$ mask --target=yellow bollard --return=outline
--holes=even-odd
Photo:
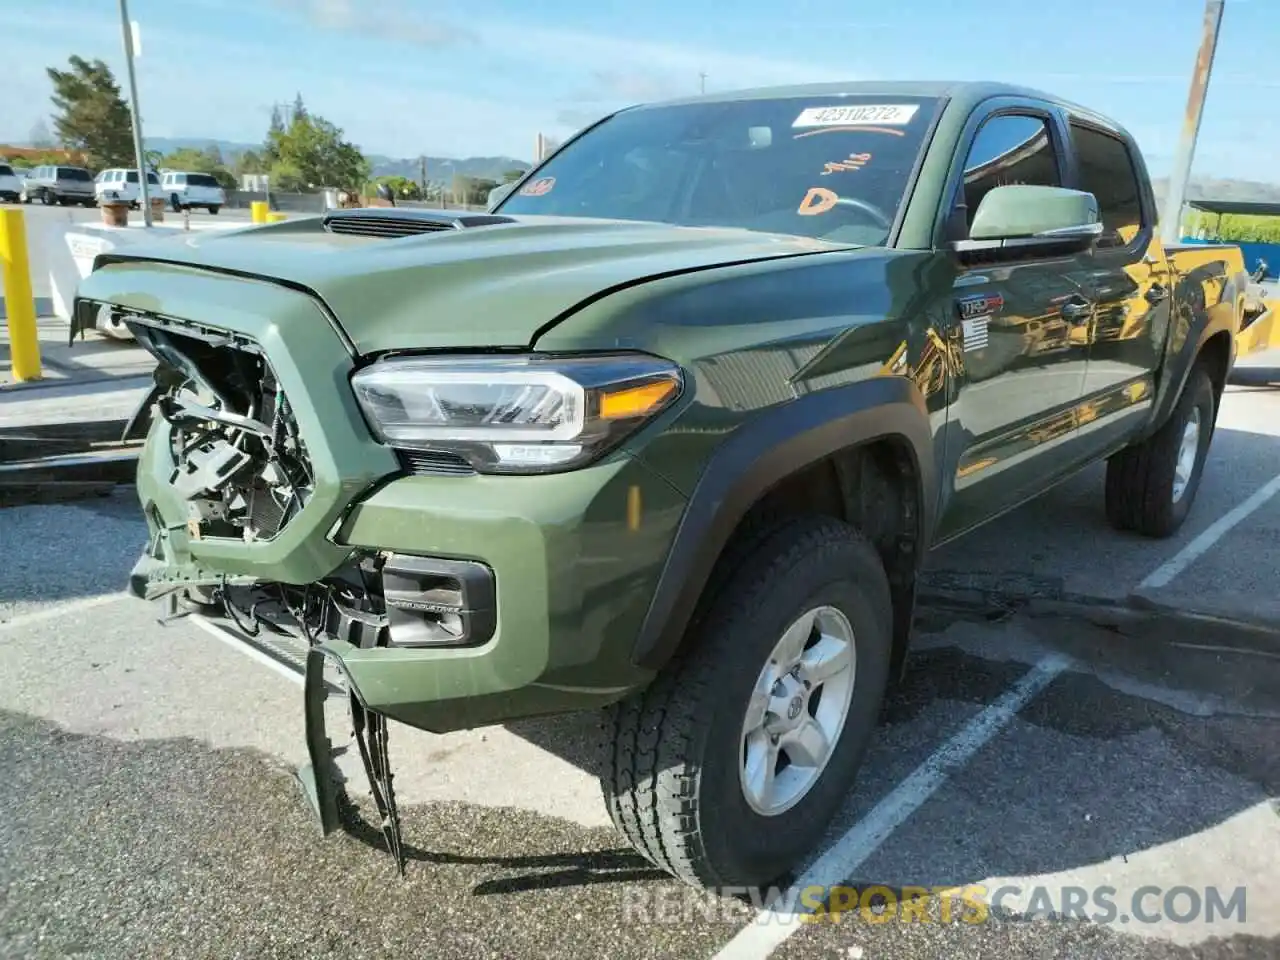
[[[253,223],[258,224],[267,222],[268,210],[268,203],[265,201],[251,201],[251,219]]]
[[[29,261],[22,209],[2,209],[0,213],[0,266],[3,270],[3,285],[13,376],[18,381],[37,380],[42,376],[35,306],[31,283]]]

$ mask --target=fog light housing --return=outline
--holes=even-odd
[[[392,647],[429,647],[478,646],[491,639],[496,629],[496,588],[492,570],[480,562],[391,554],[382,567],[381,577],[388,627],[388,645]]]

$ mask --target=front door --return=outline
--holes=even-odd
[[[948,418],[947,469],[951,482],[945,486],[938,537],[951,538],[1039,492],[1049,480],[1079,465],[1075,440],[1075,407],[1081,398],[1088,357],[1088,329],[1093,310],[1082,276],[1087,266],[1082,255],[1004,250],[983,262],[967,261],[954,283],[951,332],[960,360]],[[981,198],[992,187],[1014,183],[1063,186],[1063,148],[1058,128],[1049,117],[1026,113],[996,113],[979,126],[967,154],[963,186],[955,196],[970,224]]]

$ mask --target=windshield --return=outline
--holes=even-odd
[[[0,176],[13,176],[14,174],[13,168],[7,164],[0,164]]]
[[[76,181],[92,181],[89,171],[81,168],[67,167],[58,167],[56,175],[57,179]]]
[[[213,176],[206,174],[190,173],[186,175],[186,182],[189,186],[193,186],[215,188],[219,186],[218,181]]]
[[[618,114],[568,144],[495,209],[503,213],[657,221],[686,226],[734,227],[869,245],[885,243],[939,101],[917,97],[842,96],[811,99],[763,99],[639,108]]]

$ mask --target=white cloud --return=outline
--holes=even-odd
[[[381,40],[404,42],[430,47],[477,43],[478,37],[471,29],[446,20],[425,17],[397,3],[384,0],[376,11],[359,5],[353,0],[271,0],[279,8],[300,15],[317,27],[349,35],[361,35]]]

